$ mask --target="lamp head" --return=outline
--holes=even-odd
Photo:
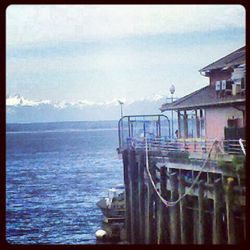
[[[174,94],[175,90],[175,85],[174,87],[173,83],[169,89],[171,94]]]

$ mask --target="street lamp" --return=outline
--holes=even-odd
[[[122,147],[124,142],[123,133],[123,118],[122,120],[123,115],[123,111],[122,106],[124,103],[122,101],[118,100],[119,105],[120,103],[121,113],[121,135]]]
[[[123,111],[122,106],[124,103],[122,101],[118,100],[119,105],[120,103],[121,113],[121,117],[123,117]]]
[[[175,86],[172,84],[169,89],[169,90],[171,94],[171,103],[173,103],[173,95],[175,91]],[[174,135],[173,128],[173,108],[171,111],[171,124],[172,130],[171,128],[172,137],[173,139],[173,133]]]

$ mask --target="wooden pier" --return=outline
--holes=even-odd
[[[203,168],[191,165],[171,162],[165,158],[157,156],[153,150],[148,152],[149,159],[148,164],[150,173],[159,193],[164,200],[169,201],[169,205],[164,204],[157,194],[147,172],[146,165],[146,153],[144,149],[127,148],[122,151],[124,171],[124,177],[126,196],[126,210],[125,225],[127,241],[132,244],[236,244],[241,243],[246,239],[245,226],[245,196],[244,177],[235,174],[216,167],[207,166]],[[198,174],[200,174],[199,178],[190,192],[186,194]],[[179,197],[183,198],[178,201]]]
[[[125,221],[126,241],[132,244],[238,244],[246,240],[245,199],[245,140],[219,140],[204,138],[170,138],[170,122],[166,115],[136,115],[122,117],[119,122],[118,130],[119,144],[118,153],[122,154],[124,171],[125,197],[126,208]]]

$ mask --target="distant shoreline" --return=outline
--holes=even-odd
[[[61,123],[59,124],[65,123],[63,124],[70,123],[88,123],[105,122],[118,122],[119,119],[115,120],[95,120],[89,121],[91,120],[81,121],[51,121],[45,122],[47,121],[39,122],[6,122],[6,125],[23,125],[40,124],[57,124]]]
[[[108,120],[106,121],[77,121],[69,122],[71,121],[59,122],[48,122],[26,123],[7,123],[6,126],[6,131],[7,133],[16,132],[71,132],[88,131],[107,130],[111,130],[117,129],[118,125],[118,120]]]

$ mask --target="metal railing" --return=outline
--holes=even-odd
[[[146,135],[150,134],[150,130],[151,131],[154,137],[165,137],[170,138],[170,122],[169,118],[165,115],[159,114],[155,115],[134,115],[124,116],[119,120],[118,124],[118,128],[119,150],[125,149],[127,146],[127,138],[132,138],[140,140],[141,135],[145,137]]]
[[[152,151],[160,151],[164,152],[179,151],[186,151],[190,153],[207,153],[211,149],[213,142],[214,144],[214,139],[201,139],[197,138],[193,139],[168,139],[164,137],[155,137],[153,138],[147,138],[149,150]],[[220,140],[214,150],[218,153],[226,155],[243,155],[243,151],[241,146],[238,140]],[[139,139],[131,138],[127,138],[127,146],[128,148],[132,147],[136,149],[145,149],[145,137]],[[241,140],[245,150],[246,144],[246,140]]]

